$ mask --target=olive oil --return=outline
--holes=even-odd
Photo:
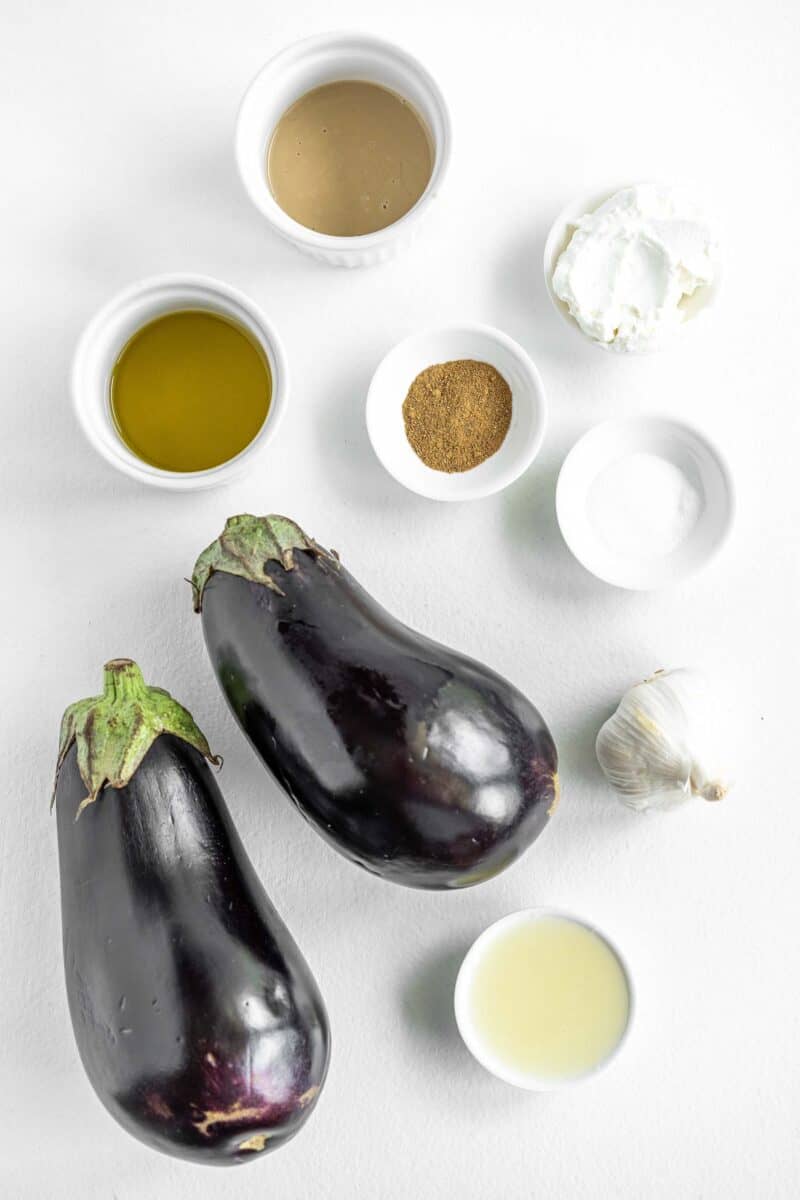
[[[531,914],[501,930],[481,953],[472,977],[468,998],[470,1023],[481,1045],[504,1067],[542,1081],[552,1082],[578,1078],[592,1071],[611,1055],[626,1031],[631,1006],[627,976],[614,950],[599,934],[577,921],[564,917]]]
[[[269,412],[272,390],[271,368],[262,349],[243,327],[217,313],[200,309],[170,312],[141,327],[124,346],[111,373],[110,409],[119,435],[131,451],[144,462],[164,470],[179,472],[203,471],[229,461],[248,446],[261,429]]]

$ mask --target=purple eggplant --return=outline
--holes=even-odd
[[[231,517],[222,535],[200,555],[192,579],[196,611],[201,611],[206,644],[217,678],[234,714],[253,747],[304,817],[339,851],[369,871],[400,884],[425,888],[459,888],[491,878],[515,860],[540,835],[558,801],[557,752],[541,714],[516,688],[484,666],[411,631],[382,608],[330,554],[285,517]]]
[[[54,796],[57,813],[65,974],[72,1025],[84,1068],[100,1100],[125,1129],[154,1149],[207,1164],[237,1164],[278,1147],[298,1132],[311,1113],[325,1079],[329,1054],[329,1030],[323,1002],[310,970],[262,888],[242,846],[208,762],[216,762],[190,714],[160,689],[147,687],[135,662],[118,659],[105,665],[105,695],[70,706],[64,717]]]

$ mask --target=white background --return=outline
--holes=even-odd
[[[5,1200],[194,1200],[256,1197],[661,1200],[795,1197],[800,1186],[797,884],[800,825],[798,774],[798,208],[798,8],[789,0],[502,2],[322,3],[3,0],[0,57],[2,176],[0,285],[4,796],[0,813],[0,1192]],[[234,1173],[187,1165],[153,1153],[120,1131],[91,1093],[73,1044],[62,977],[55,824],[47,809],[60,715],[67,702],[97,691],[105,658],[134,655],[150,678],[187,703],[225,761],[221,783],[259,873],[314,969],[328,1004],[335,1040],[329,1081],[314,1117],[291,1145]],[[328,849],[271,784],[228,715],[212,677],[184,576],[229,513],[286,511],[326,544],[401,618],[502,670],[542,708],[560,745],[564,797],[555,821],[525,858],[500,879],[463,894],[417,894],[371,879]],[[306,260],[273,237],[241,191],[232,162],[232,128],[240,93],[264,60],[293,37],[334,26],[367,28],[406,43],[436,74],[452,107],[456,157],[438,210],[410,253],[385,269],[345,274]],[[150,273],[184,269],[217,275],[252,294],[280,328],[294,380],[287,419],[260,472],[224,492],[174,497],[116,475],[85,444],[71,414],[66,378],[73,346],[87,318],[119,288]],[[593,1085],[548,1097],[519,1093],[485,1075],[460,1046],[449,1009],[456,965],[471,939],[497,916],[538,902],[567,906],[605,926],[629,954],[639,988],[638,1026],[624,1057]],[[402,491],[371,455],[362,410],[370,374],[389,346],[419,326],[460,318],[490,321],[521,341],[542,370],[552,410],[546,445],[528,475],[504,494],[469,506],[436,505]],[[668,354],[626,362],[581,344],[550,310],[539,271],[543,239],[552,217],[575,193],[648,177],[696,181],[710,192],[726,231],[726,280],[719,308]],[[553,485],[566,450],[588,426],[612,415],[653,412],[684,416],[705,427],[732,459],[741,504],[733,543],[699,578],[660,595],[625,594],[598,583],[571,560],[554,523]],[[597,728],[627,685],[658,667],[697,663],[715,672],[734,741],[737,787],[723,804],[642,818],[623,810],[605,790],[591,749]]]

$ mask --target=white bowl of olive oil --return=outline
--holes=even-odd
[[[197,275],[167,275],[146,279],[119,293],[96,314],[82,334],[73,361],[71,383],[75,413],[91,445],[113,466],[143,483],[173,490],[201,490],[227,484],[253,466],[275,436],[287,405],[288,377],[285,354],[275,329],[251,299],[223,282]]]
[[[497,1078],[526,1090],[545,1091],[561,1089],[594,1076],[616,1057],[629,1033],[633,1016],[633,989],[630,974],[618,949],[592,924],[556,909],[536,908],[510,914],[483,931],[468,952],[459,971],[455,991],[455,1017],[462,1038],[475,1059]]]

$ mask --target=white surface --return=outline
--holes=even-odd
[[[539,372],[522,346],[493,327],[473,323],[419,331],[399,343],[381,361],[369,385],[366,409],[367,431],[374,450],[387,470],[403,485],[423,496],[446,501],[473,500],[496,493],[515,481],[533,461],[542,444],[548,420],[544,388]],[[466,472],[448,473],[429,469],[413,450],[405,434],[403,405],[414,378],[431,365],[472,358],[490,364],[504,377],[512,392],[512,417],[504,441],[497,451],[482,463]]]
[[[797,716],[799,576],[797,283],[780,256],[798,257],[798,11],[788,0],[564,4],[295,2],[280,8],[257,0],[39,3],[2,6],[2,427],[4,664],[0,1026],[0,1193],[9,1200],[417,1200],[793,1200],[800,1187],[800,1143]],[[229,1173],[185,1165],[151,1152],[120,1131],[92,1095],[72,1042],[62,977],[55,830],[47,805],[62,707],[99,687],[102,661],[126,653],[188,704],[225,760],[221,782],[257,868],[319,977],[334,1028],[332,1068],[323,1098],[305,1132],[279,1153]],[[330,851],[271,786],[227,714],[206,659],[184,576],[229,513],[285,510],[341,554],[359,579],[407,622],[489,662],[529,693],[547,716],[561,749],[564,799],[534,850],[498,880],[462,894],[415,894],[368,877]],[[448,187],[414,249],[385,268],[344,274],[319,266],[273,236],[242,191],[233,162],[232,129],[243,86],[285,40],[333,25],[373,28],[416,49],[440,79],[454,115],[454,154]],[[81,327],[102,302],[132,280],[167,270],[198,270],[238,285],[262,304],[284,338],[294,385],[286,422],[261,471],[225,492],[173,496],[129,482],[97,459],[75,424],[68,396],[68,366]],[[570,908],[611,930],[635,965],[639,1004],[634,1034],[619,1061],[595,1082],[563,1094],[527,1096],[490,1078],[463,1049],[452,1019],[451,992],[459,958],[482,927],[507,912],[540,903]],[[705,329],[659,357],[621,361],[582,344],[553,313],[541,279],[543,240],[556,212],[598,180],[686,176],[708,183],[727,229],[725,287]],[[374,458],[363,423],[364,394],[376,364],[391,345],[416,328],[466,319],[490,322],[519,340],[542,369],[552,420],[538,463],[509,491],[472,505],[434,505],[397,486]],[[734,538],[710,570],[664,595],[623,594],[594,580],[569,555],[554,523],[554,479],[567,449],[590,424],[613,416],[664,411],[706,425],[734,462],[741,506]],[[719,677],[738,749],[736,787],[724,802],[641,819],[609,796],[593,758],[592,740],[627,685],[662,665],[703,664]]]
[[[589,429],[569,452],[560,471],[556,489],[556,508],[559,527],[575,558],[599,578],[620,587],[643,590],[666,587],[706,567],[724,546],[733,526],[735,506],[733,481],[729,465],[706,435],[686,423],[662,417],[639,417],[602,422]],[[655,554],[657,524],[665,519],[657,489],[659,464],[678,475],[700,508],[693,524],[673,547],[660,554]],[[616,496],[597,494],[614,471],[623,472],[635,459],[653,460],[638,502],[620,488]],[[629,522],[628,530],[620,523],[621,538],[616,543],[604,536],[610,503],[612,513]],[[636,530],[654,533],[646,553],[636,553]],[[618,506],[623,496],[627,499],[628,513]]]
[[[454,1010],[457,1027],[466,1046],[481,1065],[499,1079],[519,1088],[537,1092],[560,1091],[584,1083],[609,1067],[622,1050],[629,1037],[635,1018],[635,991],[632,972],[622,953],[606,933],[577,914],[544,906],[512,912],[494,922],[478,936],[467,952],[457,974],[454,992]],[[601,1061],[573,1076],[543,1078],[512,1064],[506,1056],[498,1054],[480,1023],[474,1019],[473,991],[478,973],[486,953],[514,929],[533,924],[543,919],[555,919],[588,929],[605,943],[617,960],[627,990],[627,1013],[625,1025],[617,1041]]]
[[[229,483],[261,465],[261,459],[278,432],[286,409],[289,386],[287,359],[276,329],[249,297],[220,281],[197,275],[179,274],[153,277],[138,282],[112,297],[91,320],[81,336],[72,364],[70,382],[75,412],[91,445],[116,468],[143,483],[176,491],[204,490]],[[208,470],[185,472],[168,471],[152,466],[132,453],[119,435],[109,406],[110,380],[120,352],[139,329],[168,312],[183,308],[210,310],[233,319],[249,331],[266,356],[271,373],[272,389],[268,415],[256,437],[236,457]]]
[[[290,43],[286,49],[271,58],[248,87],[238,113],[236,129],[236,158],[242,181],[252,201],[275,230],[302,251],[330,265],[353,268],[371,266],[387,262],[410,247],[444,184],[451,151],[451,124],[447,104],[438,85],[424,65],[404,49],[370,35],[345,32],[322,34]],[[272,133],[286,110],[308,91],[339,79],[353,78],[373,80],[408,99],[425,119],[435,150],[430,179],[423,194],[411,210],[389,227],[357,237],[341,237],[321,234],[298,223],[280,208],[270,190],[265,169]]]

